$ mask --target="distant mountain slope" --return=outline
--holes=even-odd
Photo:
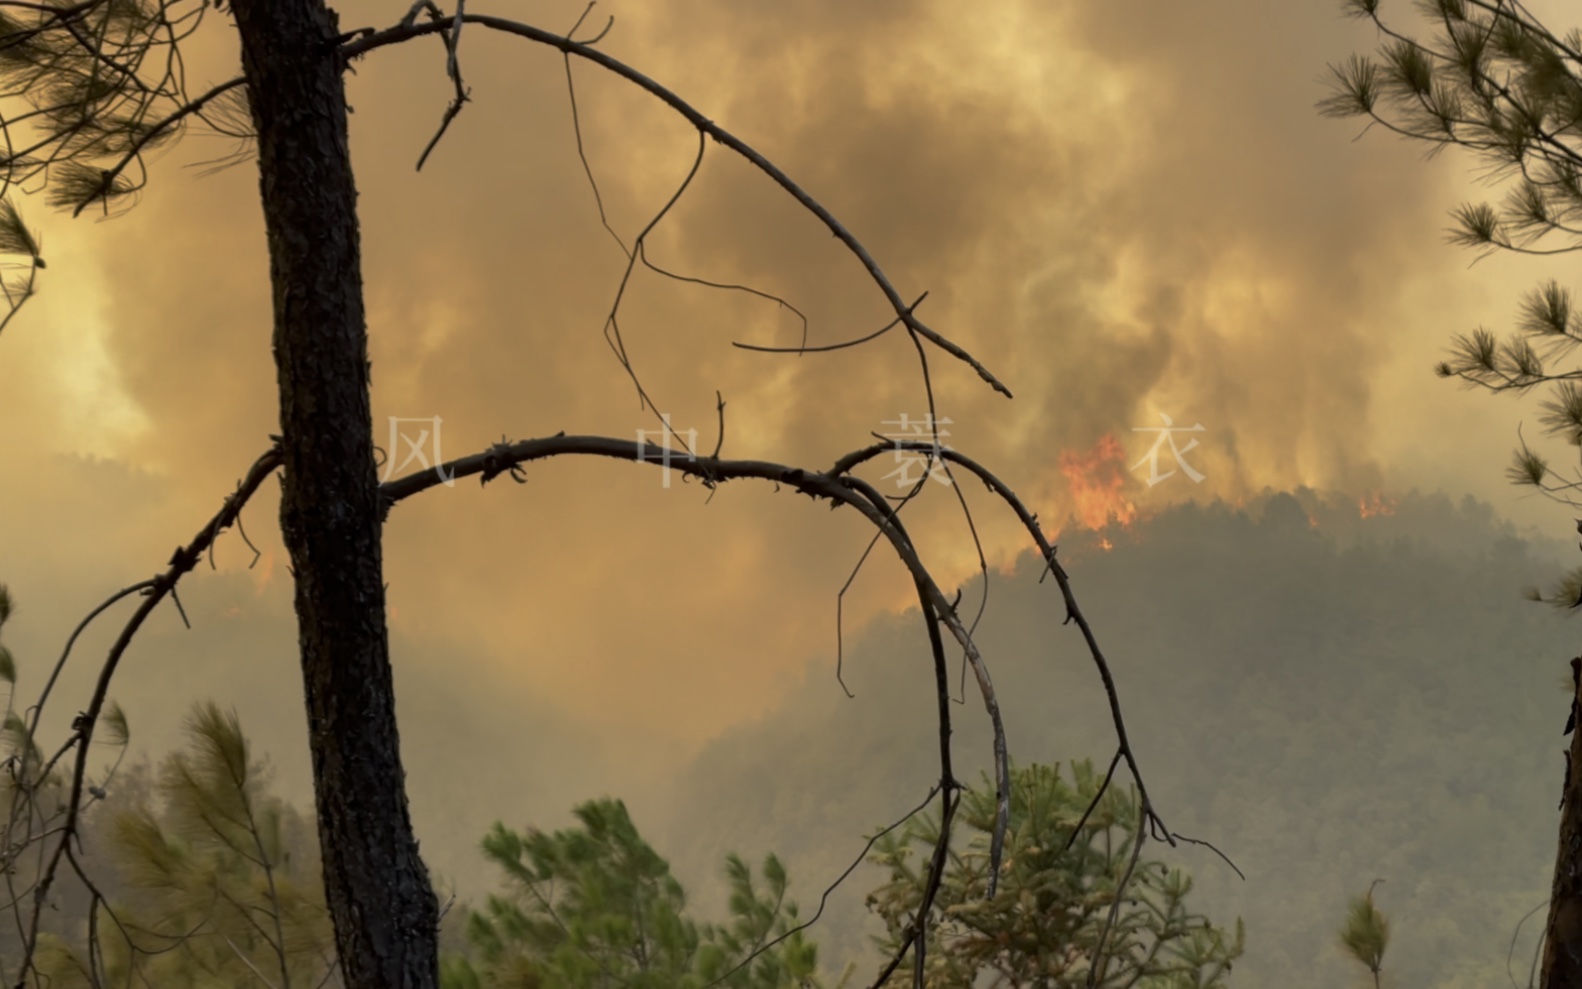
[[[1547,584],[1567,564],[1554,543],[1521,539],[1484,504],[1430,495],[1358,502],[1303,492],[1266,495],[1246,508],[1182,506],[1106,536],[1115,549],[1101,552],[1095,535],[1067,536],[1061,549],[1082,604],[1112,662],[1135,746],[1159,810],[1172,829],[1216,844],[1248,874],[1245,883],[1204,848],[1149,846],[1150,851],[1195,873],[1202,908],[1223,923],[1240,914],[1248,923],[1248,952],[1233,985],[1343,986],[1360,972],[1334,946],[1348,897],[1382,876],[1377,900],[1396,925],[1385,968],[1402,985],[1472,987],[1502,983],[1511,934],[1521,916],[1544,899],[1554,851],[1567,700],[1561,688],[1582,627],[1519,595],[1526,585]],[[717,896],[719,859],[725,849],[783,855],[805,915],[871,832],[919,801],[937,775],[930,668],[924,631],[915,614],[879,622],[848,642],[845,679],[857,696],[848,701],[823,664],[766,719],[729,731],[705,749],[677,789],[674,816],[650,832],[692,890]],[[1114,746],[1099,681],[1052,585],[1038,585],[1039,561],[1029,555],[1011,576],[995,576],[980,638],[1004,708],[1011,748],[1018,761],[1108,760]],[[817,935],[831,968],[864,952],[862,898],[877,877],[863,869],[837,893]],[[988,724],[970,677],[955,736],[963,776],[987,766]],[[1524,972],[1537,923],[1528,922],[1515,967]]]

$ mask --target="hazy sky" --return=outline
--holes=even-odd
[[[1052,528],[1076,508],[1060,456],[1086,456],[1108,434],[1124,446],[1125,494],[1140,508],[1304,484],[1358,496],[1415,487],[1477,493],[1521,521],[1568,527],[1563,513],[1520,498],[1500,477],[1529,404],[1465,393],[1429,373],[1451,333],[1509,326],[1521,292],[1560,266],[1473,256],[1443,243],[1447,211],[1469,195],[1471,162],[1454,152],[1425,163],[1422,149],[1315,114],[1326,65],[1374,42],[1332,2],[1007,1],[972,12],[948,2],[606,0],[589,19],[616,18],[601,47],[663,83],[771,158],[847,224],[931,325],[976,355],[1016,392],[1010,402],[936,349],[927,357],[950,442],[1000,471]],[[449,687],[444,709],[479,730],[531,719],[540,745],[575,735],[559,771],[613,765],[633,779],[772,706],[792,676],[834,659],[836,594],[868,539],[858,520],[761,485],[663,486],[656,468],[564,461],[530,467],[529,483],[435,489],[392,513],[385,552],[399,673]],[[204,177],[188,165],[224,154],[225,142],[194,133],[159,160],[137,207],[105,222],[49,214],[37,196],[20,204],[46,241],[41,293],[0,337],[0,414],[9,425],[0,488],[0,573],[22,605],[10,635],[30,689],[78,618],[109,591],[159,568],[214,510],[277,428],[267,261],[252,163]],[[625,260],[601,224],[577,154],[559,54],[470,27],[461,42],[470,102],[421,174],[412,168],[450,98],[438,40],[373,53],[349,76],[379,443],[388,446],[388,417],[441,418],[444,456],[561,430],[629,437],[655,427],[601,333]],[[794,345],[801,324],[773,303],[638,274],[624,298],[622,332],[638,374],[675,426],[714,446],[716,389],[728,401],[724,453],[821,467],[926,409],[915,350],[899,332],[856,350],[799,357],[746,352],[730,342]],[[650,239],[653,260],[684,274],[771,291],[806,312],[813,344],[877,330],[890,313],[856,261],[764,176],[711,142],[696,183]],[[159,668],[168,679],[138,687],[151,742],[172,739],[170,715],[204,694],[237,704],[277,750],[300,722],[273,483],[245,514],[260,562],[231,534],[188,596],[213,601],[205,632],[181,635],[173,611],[155,629],[164,659],[135,651],[122,676]],[[583,137],[613,228],[630,241],[691,166],[695,133],[654,99],[588,65],[573,66]],[[952,493],[936,485],[908,513],[948,586],[970,574],[974,558]],[[1146,450],[1160,413],[1205,427],[1189,460],[1207,479],[1148,485],[1125,469]],[[847,627],[909,599],[897,567],[881,552],[847,596]],[[1027,544],[1002,512],[969,491],[990,562],[1003,563]],[[237,62],[228,24],[213,16],[193,76],[221,81]],[[581,4],[548,2],[497,8],[550,30],[570,27]],[[398,21],[406,2],[343,3],[342,28]],[[235,686],[273,682],[280,705]]]

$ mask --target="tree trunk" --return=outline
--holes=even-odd
[[[233,0],[258,147],[262,196],[270,256],[284,473],[281,512],[283,538],[292,562],[326,897],[348,989],[429,989],[437,985],[437,904],[410,825],[398,741],[385,616],[378,481],[374,458],[358,231],[336,18],[320,0]]]
[[[1571,737],[1568,771],[1563,798],[1556,863],[1551,895],[1540,983],[1541,989],[1577,989],[1582,986],[1582,725],[1576,725]],[[1573,717],[1582,709],[1582,660],[1572,659],[1574,686]]]

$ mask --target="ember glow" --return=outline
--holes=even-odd
[[[1376,492],[1359,500],[1359,513],[1361,518],[1365,519],[1377,516],[1387,516],[1395,514],[1396,502],[1386,497],[1382,493]]]
[[[1059,468],[1068,483],[1073,503],[1072,513],[1082,525],[1090,529],[1102,529],[1113,521],[1128,527],[1137,517],[1136,505],[1123,493],[1129,477],[1126,452],[1112,434],[1105,434],[1088,453],[1062,452],[1059,458]]]

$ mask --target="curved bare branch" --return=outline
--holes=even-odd
[[[1008,398],[1013,396],[1009,388],[968,352],[919,320],[864,245],[830,212],[772,162],[743,141],[716,124],[670,90],[634,68],[589,45],[523,23],[489,15],[467,14],[421,24],[404,23],[382,30],[365,29],[354,33],[340,50],[347,61],[365,55],[370,51],[429,34],[447,31],[458,20],[527,39],[585,59],[643,88],[681,115],[701,133],[730,149],[759,169],[821,221],[862,264],[887,299],[899,319],[912,334],[919,335],[973,369],[986,383]]]
[[[497,444],[486,450],[386,482],[380,487],[385,511],[407,498],[460,477],[479,476],[481,484],[530,462],[571,455],[592,456],[659,465],[716,485],[731,480],[749,478],[777,483],[812,497],[855,508],[888,540],[914,579],[930,630],[938,683],[941,731],[941,788],[945,794],[942,837],[934,859],[942,870],[955,783],[949,766],[949,690],[942,663],[943,653],[936,623],[943,623],[962,647],[977,678],[993,726],[997,792],[996,822],[991,841],[990,896],[999,870],[1010,804],[1009,758],[997,698],[986,665],[967,627],[924,565],[892,506],[869,484],[851,473],[857,466],[896,448],[932,454],[967,469],[1011,508],[1040,551],[1061,592],[1069,622],[1076,622],[1104,684],[1119,745],[1117,759],[1124,758],[1138,787],[1141,815],[1173,846],[1176,840],[1155,810],[1131,747],[1110,666],[1075,598],[1067,574],[1034,517],[1008,485],[969,456],[930,443],[905,441],[872,445],[843,456],[826,472],[811,471],[768,461],[680,455],[658,444],[596,436],[569,436],[563,433],[550,437]],[[916,941],[930,901],[925,897],[924,908],[878,986]]]
[[[89,705],[74,719],[72,735],[66,746],[77,748],[64,821],[33,892],[34,906],[24,940],[20,973],[16,982],[17,989],[23,989],[34,962],[45,900],[69,845],[77,833],[87,773],[87,761],[95,725],[105,705],[111,680],[127,647],[148,616],[173,591],[181,578],[195,567],[214,540],[235,521],[254,493],[283,462],[278,443],[254,462],[234,493],[227,497],[222,507],[187,545],[177,548],[165,570],[151,580],[143,591],[143,601],[126,622],[103,662]]]

